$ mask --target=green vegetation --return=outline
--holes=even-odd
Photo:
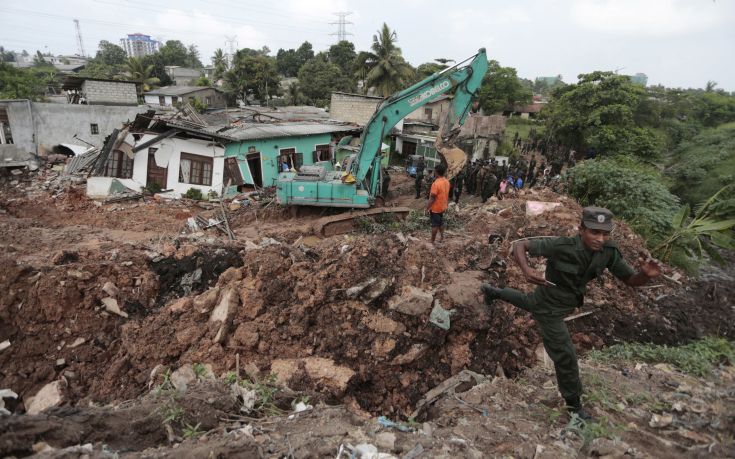
[[[488,64],[488,70],[484,77],[480,88],[478,97],[480,105],[487,114],[491,114],[508,110],[512,110],[513,106],[527,104],[531,102],[532,98],[532,92],[522,84],[518,76],[515,68],[509,67],[502,67],[498,61],[490,60]]]
[[[197,423],[196,425],[192,425],[188,423],[184,423],[183,436],[184,439],[195,439],[204,433],[200,429],[201,423]]]
[[[709,337],[682,346],[672,347],[661,345],[634,343],[627,343],[615,345],[604,349],[591,351],[587,356],[591,360],[604,363],[627,361],[642,361],[650,363],[666,363],[674,366],[684,372],[696,376],[704,376],[709,375],[714,367],[721,364],[735,364],[735,343],[719,337]]]
[[[617,437],[622,428],[613,424],[606,418],[590,422],[584,421],[575,414],[573,414],[571,419],[565,430],[575,433],[583,442],[582,448],[589,446],[592,441],[597,438],[611,438]]]
[[[704,201],[724,186],[735,182],[735,121],[720,126],[716,128],[706,129],[691,138],[680,143],[668,160],[668,166],[665,173],[671,184],[671,190],[692,207]],[[731,190],[728,195],[731,202],[731,216],[735,211],[735,190]]]
[[[377,215],[373,217],[360,217],[355,220],[355,226],[359,232],[370,234],[380,234],[388,232],[404,232],[408,233],[420,230],[430,230],[429,216],[420,211],[412,210],[404,220],[394,214],[387,213]],[[445,229],[451,229],[463,227],[466,222],[466,217],[460,215],[451,207],[444,212],[444,219]]]
[[[414,77],[414,70],[403,58],[401,49],[397,45],[397,31],[391,30],[385,22],[382,27],[373,37],[373,41],[370,52],[364,52],[357,56],[359,67],[365,68],[365,88],[374,88],[379,95],[386,97],[408,86]]]
[[[258,381],[252,381],[248,379],[241,380],[239,383],[244,388],[255,391],[256,397],[256,401],[252,411],[259,416],[272,416],[284,413],[275,403],[276,395],[280,390],[276,385],[276,379],[275,375],[270,375]]]
[[[189,199],[198,200],[202,200],[203,196],[201,190],[192,187],[187,190],[187,191],[182,197]]]
[[[663,240],[672,230],[672,220],[679,207],[679,199],[665,187],[659,171],[630,157],[616,157],[614,158],[584,161],[567,172],[568,192],[584,206],[595,205],[609,208],[614,214],[626,220],[638,232],[655,244]]]

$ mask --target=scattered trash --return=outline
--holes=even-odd
[[[405,432],[412,432],[416,429],[414,429],[405,424],[401,423],[395,422],[391,420],[385,416],[381,416],[378,418],[378,422],[382,427],[389,428],[394,428],[400,431]]]
[[[446,310],[441,307],[438,300],[436,300],[435,305],[432,310],[430,314],[429,322],[444,330],[450,330],[450,317],[451,311]]]
[[[673,420],[673,416],[666,414],[658,415],[660,414],[653,414],[649,422],[649,427],[660,428],[666,427],[672,424]]]
[[[8,340],[4,340],[6,341],[0,342],[0,351],[4,350],[11,346],[11,342]]]
[[[10,415],[11,413],[5,407],[5,403],[3,399],[8,398],[17,399],[18,394],[11,390],[7,389],[0,389],[0,416],[5,415]]]

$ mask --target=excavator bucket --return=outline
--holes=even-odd
[[[464,167],[467,161],[467,155],[463,150],[457,147],[443,146],[438,146],[437,150],[441,156],[443,161],[447,167],[447,172],[445,176],[448,180],[454,178]]]

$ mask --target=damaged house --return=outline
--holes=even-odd
[[[162,195],[178,198],[192,188],[199,190],[205,196],[212,192],[221,194],[223,189],[225,144],[233,139],[206,127],[204,123],[197,123],[182,119],[166,119],[155,117],[153,110],[140,115],[120,133],[114,131],[112,137],[117,134],[118,140],[114,148],[101,152],[107,155],[97,177],[89,177],[87,184],[87,194],[91,197],[105,196],[125,188],[136,192],[145,187],[152,190],[162,190]]]
[[[223,131],[235,140],[226,146],[225,155],[229,164],[236,165],[241,176],[232,181],[232,185],[260,187],[274,186],[279,173],[283,168],[284,162],[290,169],[304,165],[311,165],[321,161],[335,161],[336,146],[344,136],[358,136],[362,129],[355,124],[330,121],[300,121],[298,122],[245,123]],[[227,192],[235,192],[234,187]]]

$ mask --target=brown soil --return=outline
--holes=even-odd
[[[515,376],[536,363],[540,339],[530,316],[508,304],[485,306],[477,289],[481,282],[531,289],[509,256],[510,242],[525,237],[574,234],[581,208],[573,201],[545,189],[526,192],[515,198],[481,205],[475,197],[464,196],[458,214],[464,225],[447,232],[446,241],[435,247],[427,242],[427,229],[409,233],[353,234],[320,239],[310,236],[311,224],[329,212],[310,209],[293,218],[287,210],[263,203],[231,212],[230,222],[237,238],[231,243],[214,229],[192,234],[186,229],[187,217],[214,214],[188,201],[166,202],[149,198],[101,205],[87,199],[80,188],[40,192],[35,181],[26,181],[0,195],[0,341],[9,340],[12,347],[0,352],[0,387],[15,390],[20,398],[6,403],[9,410],[22,414],[27,399],[52,380],[64,381],[64,421],[48,418],[78,441],[105,442],[104,434],[87,433],[88,425],[116,430],[115,420],[98,421],[93,412],[84,412],[83,427],[63,424],[89,403],[117,403],[147,395],[152,371],[159,366],[174,368],[186,363],[209,363],[217,376],[240,367],[256,377],[270,372],[274,361],[296,365],[297,371],[287,382],[292,389],[311,393],[315,400],[349,405],[353,410],[405,419],[426,392],[464,369],[487,375]],[[695,282],[683,278],[683,286],[665,280],[650,288],[633,290],[607,274],[590,285],[583,310],[594,313],[570,322],[574,340],[582,350],[622,341],[639,341],[672,344],[711,334],[733,337],[732,283],[712,275]],[[426,291],[442,308],[453,311],[449,331],[429,323],[429,309],[412,316],[390,308],[391,300],[409,286]],[[426,202],[412,199],[412,180],[394,172],[394,192],[387,204],[421,208]],[[622,223],[613,234],[627,259],[635,260],[645,244]],[[525,216],[525,200],[562,201],[559,210],[531,218]],[[308,367],[310,361],[328,362],[349,377],[346,386]],[[106,311],[101,300],[111,295],[102,288],[109,281],[120,291],[115,296],[127,319]],[[234,309],[223,325],[209,320],[214,307],[229,298]],[[160,443],[160,425],[141,438],[135,450]],[[349,289],[368,283],[357,295]],[[29,427],[30,436],[48,438]],[[154,408],[139,408],[141,417]],[[7,454],[27,454],[21,449]]]

